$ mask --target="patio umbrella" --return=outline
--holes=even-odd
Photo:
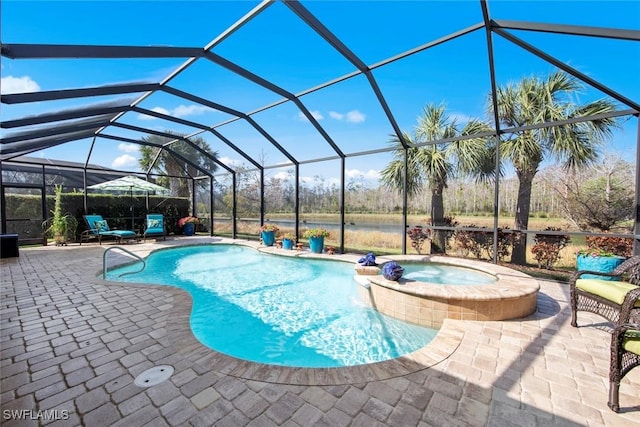
[[[166,188],[144,180],[132,175],[116,179],[93,185],[87,187],[87,189],[110,191],[130,191],[131,197],[132,230],[134,230],[134,220],[135,216],[134,214],[133,195],[134,191],[138,191],[153,192],[165,194],[169,191]]]

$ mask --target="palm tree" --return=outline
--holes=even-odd
[[[161,176],[157,180],[159,184],[164,185],[169,184],[171,196],[188,197],[191,201],[191,187],[185,179],[175,178],[182,176],[197,176],[200,172],[194,165],[174,156],[166,150],[162,150],[161,154],[152,169],[162,175],[169,175],[174,177]],[[213,172],[217,169],[214,162],[183,140],[178,140],[168,147],[199,167],[209,172]],[[158,153],[158,148],[146,145],[140,147],[140,155],[139,164],[142,169],[148,170]],[[157,135],[149,135],[141,138],[142,141],[156,145],[163,145],[185,136],[180,134],[168,131],[165,133],[175,135],[176,139]],[[188,139],[215,158],[218,154],[212,151],[207,142],[202,137],[193,137]]]
[[[616,118],[605,118],[576,123],[570,123],[544,128],[515,131],[502,140],[500,145],[501,155],[512,163],[519,181],[514,228],[520,230],[527,230],[533,180],[542,161],[547,157],[552,157],[561,162],[566,170],[591,164],[598,156],[598,148],[606,138],[610,136],[616,123]],[[498,118],[503,128],[518,127],[554,122],[616,111],[615,103],[605,100],[599,100],[581,105],[574,103],[575,96],[582,88],[582,84],[576,79],[560,70],[549,75],[544,79],[533,77],[524,78],[516,83],[510,83],[497,89]],[[513,246],[512,263],[521,264],[526,263],[526,239],[516,239]],[[491,97],[489,97],[489,112],[493,111]]]
[[[428,141],[435,141],[465,135],[471,135],[490,130],[489,126],[476,119],[472,119],[460,130],[456,119],[447,115],[445,105],[428,104],[423,109],[422,116],[418,117],[418,123],[413,137],[407,132],[402,132],[402,139],[408,147],[406,151],[408,164],[406,195],[415,196],[427,184],[431,193],[431,212],[432,224],[436,226],[445,226],[443,194],[449,178],[456,174],[471,175],[481,178],[489,155],[487,141],[483,138],[474,138],[455,141],[447,144],[419,145]],[[397,146],[393,159],[381,173],[381,180],[386,187],[401,192],[404,186],[404,162],[405,150],[397,136],[392,136],[391,143]],[[431,245],[431,253],[444,253],[446,245],[446,232],[435,232]]]

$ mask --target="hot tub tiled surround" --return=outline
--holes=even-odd
[[[361,284],[360,293],[365,303],[370,304],[382,313],[404,321],[432,328],[441,328],[444,319],[471,320],[507,320],[525,317],[535,312],[539,285],[535,279],[518,271],[486,262],[439,256],[424,257],[407,256],[392,258],[399,263],[432,262],[473,269],[493,275],[498,279],[494,283],[479,285],[444,285],[401,279],[397,282],[385,280],[382,275],[374,276],[356,276],[356,280]]]

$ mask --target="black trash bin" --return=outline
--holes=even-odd
[[[18,234],[2,234],[0,237],[0,258],[19,257]]]

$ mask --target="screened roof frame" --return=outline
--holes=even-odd
[[[201,50],[191,47],[54,45],[36,44],[3,44],[2,55],[12,59],[41,58],[151,58],[190,57],[185,63],[160,83],[117,84],[88,88],[59,90],[2,95],[2,103],[10,104],[142,92],[146,93],[132,103],[115,106],[97,106],[6,121],[0,125],[4,128],[13,128],[105,114],[115,114],[107,123],[96,123],[93,129],[88,123],[78,124],[76,128],[87,131],[67,138],[61,136],[75,124],[58,125],[51,128],[22,132],[19,136],[21,143],[38,138],[31,143],[38,146],[34,151],[46,148],[46,136],[56,136],[51,142],[51,146],[94,135],[99,138],[110,125],[115,126],[119,117],[130,110],[200,129],[186,138],[208,131],[258,169],[265,168],[216,129],[236,120],[245,120],[294,165],[301,163],[250,116],[288,101],[293,102],[336,153],[336,157],[329,157],[324,159],[351,157],[362,153],[344,153],[301,101],[300,97],[353,77],[364,74],[399,140],[404,144],[399,127],[387,102],[371,71],[375,69],[482,28],[489,34],[495,33],[561,69],[631,108],[631,114],[638,114],[640,104],[611,89],[505,30],[512,29],[640,41],[640,31],[568,25],[546,24],[490,19],[486,0],[480,0],[485,22],[455,32],[369,66],[368,66],[298,1],[282,0],[293,12],[358,69],[357,70],[323,84],[295,94],[210,51],[216,45],[272,4],[276,0],[265,0]],[[228,69],[232,72],[283,97],[283,99],[253,111],[246,113],[171,87],[167,83],[196,60],[204,58]],[[212,126],[165,115],[137,107],[141,101],[156,91],[162,91],[229,114],[235,117]],[[16,141],[17,135],[13,134],[0,140],[3,145],[2,160],[8,160],[26,151],[12,150],[6,145]],[[150,128],[138,127],[139,132],[155,133]],[[218,161],[217,164],[228,170],[233,168]],[[447,142],[443,140],[428,143]],[[8,156],[3,153],[15,153]]]
[[[284,165],[262,165],[235,142],[223,135],[220,130],[227,124],[240,120],[244,121],[261,135],[296,167],[296,176],[300,164],[339,159],[362,155],[393,151],[394,147],[345,153],[313,115],[300,98],[306,95],[360,75],[364,75],[399,141],[407,148],[397,121],[373,74],[373,70],[484,28],[487,36],[487,50],[492,97],[496,103],[496,84],[492,36],[495,34],[566,72],[579,80],[609,96],[629,108],[607,115],[614,117],[640,114],[640,103],[625,96],[518,37],[508,30],[518,30],[636,41],[640,41],[640,31],[599,27],[542,23],[491,19],[487,0],[480,0],[483,21],[369,65],[362,60],[299,1],[279,0],[357,69],[356,70],[295,94],[211,51],[220,43],[276,2],[276,0],[264,0],[203,48],[193,47],[19,44],[2,44],[1,55],[13,59],[78,58],[187,58],[185,62],[160,82],[140,82],[28,93],[2,94],[1,103],[12,104],[112,95],[142,93],[135,101],[121,100],[1,122],[0,127],[7,129],[18,128],[92,117],[88,119],[13,133],[0,139],[2,149],[0,160],[7,161],[28,153],[72,141],[94,137],[91,147],[95,144],[96,137],[136,144],[155,146],[188,163],[207,176],[211,175],[170,148],[176,140],[184,140],[193,148],[233,175],[237,170],[196,146],[188,139],[207,131],[263,173],[265,169]],[[187,71],[190,65],[202,59],[212,62],[251,82],[283,97],[282,99],[247,113],[170,86],[170,81],[179,74]],[[257,113],[285,103],[292,102],[337,155],[319,159],[305,160],[297,159],[251,117]],[[179,118],[146,109],[139,106],[142,101],[156,92],[163,92],[228,114],[234,117],[213,125]],[[131,126],[117,121],[130,111],[198,129],[193,133],[181,138],[143,126]],[[576,121],[587,121],[599,116],[501,130],[499,121],[494,117],[494,132],[425,142],[420,145],[436,144],[477,137],[498,137],[503,134],[521,130],[553,126]],[[109,128],[122,128],[141,133],[171,136],[174,140],[166,144],[158,145],[106,133]],[[341,175],[344,181],[344,166]]]

